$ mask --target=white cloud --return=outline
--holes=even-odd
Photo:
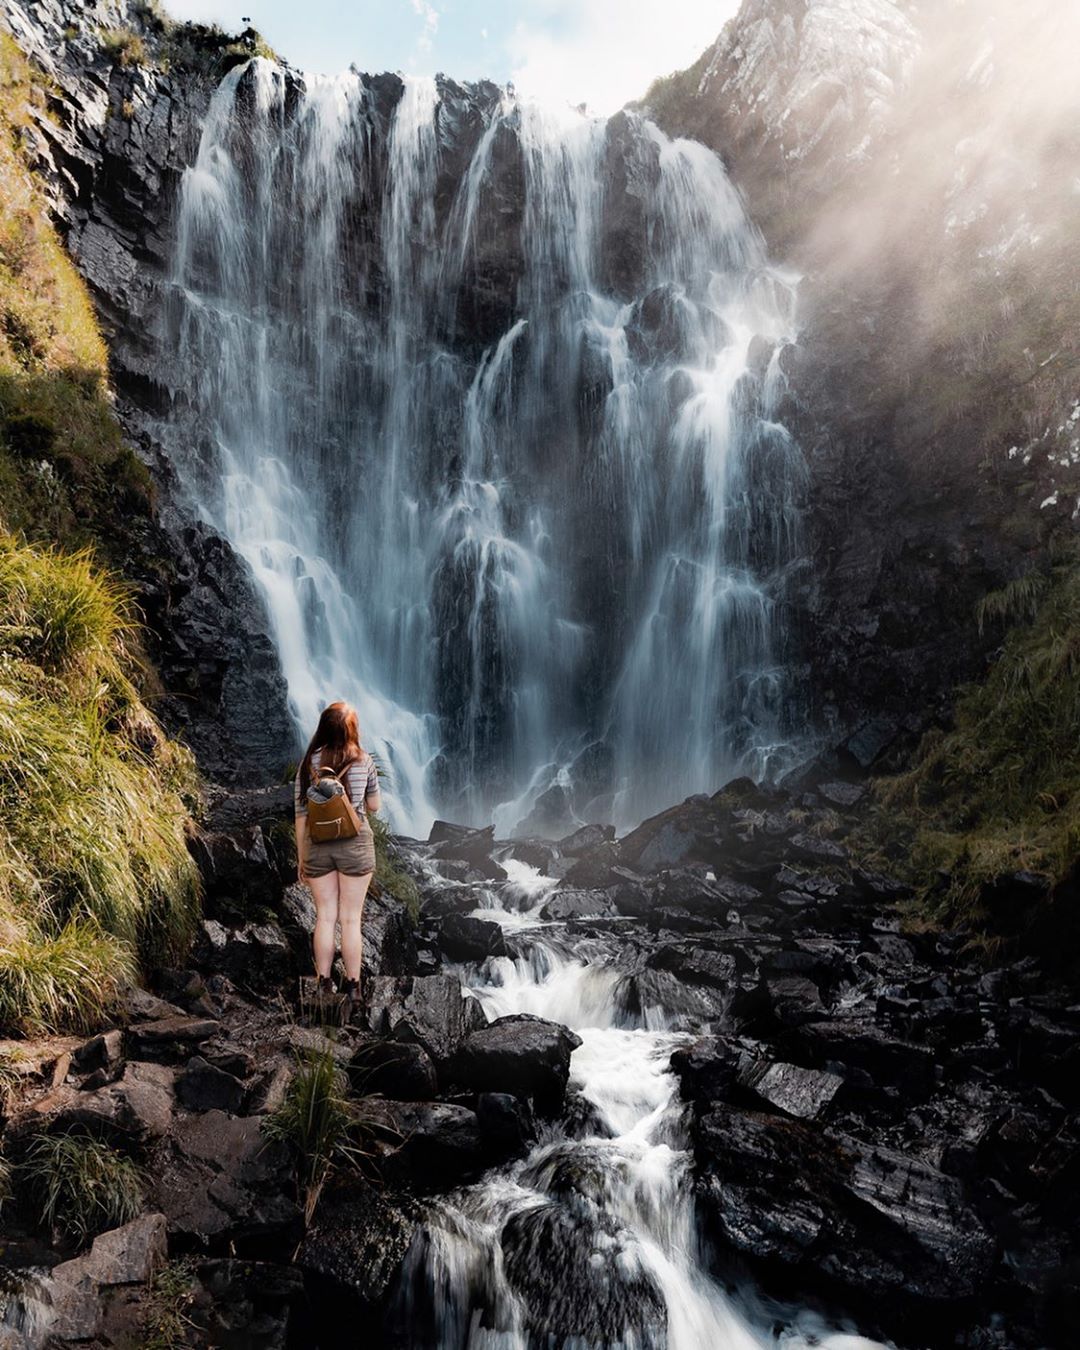
[[[690,65],[712,43],[738,6],[738,0],[546,0],[530,8],[538,12],[518,21],[507,43],[513,68],[512,78],[518,92],[544,99],[588,104],[590,111],[606,115],[643,94],[653,79]]]
[[[416,44],[416,51],[423,53],[430,53],[439,23],[439,11],[427,0],[411,0],[413,10],[422,21],[422,30]]]

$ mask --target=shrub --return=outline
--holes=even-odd
[[[280,1108],[265,1120],[263,1128],[268,1138],[285,1143],[294,1156],[298,1186],[303,1197],[305,1225],[310,1223],[323,1187],[335,1168],[358,1168],[370,1154],[361,1145],[362,1118],[355,1102],[349,1098],[347,1078],[328,1049],[309,1052],[302,1057]]]
[[[134,1161],[102,1140],[65,1133],[39,1135],[31,1140],[15,1171],[15,1183],[19,1192],[40,1216],[44,1227],[58,1230],[82,1246],[98,1233],[132,1221],[141,1211],[145,1186],[143,1173]]]
[[[101,36],[102,50],[109,59],[125,68],[134,65],[143,65],[147,63],[148,55],[142,37],[128,29],[115,28],[103,32]]]

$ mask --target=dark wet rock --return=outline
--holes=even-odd
[[[512,841],[501,856],[504,860],[508,858],[520,861],[535,868],[543,875],[552,875],[552,868],[559,856],[559,849],[549,841],[534,839],[525,839]]]
[[[393,1160],[394,1173],[436,1190],[446,1190],[477,1176],[488,1167],[491,1157],[491,1142],[481,1127],[476,1113],[464,1106],[443,1102],[390,1102],[390,1117],[400,1142]]]
[[[825,1070],[810,1069],[786,1063],[760,1060],[745,1068],[739,1076],[739,1084],[769,1105],[788,1115],[804,1119],[817,1119],[824,1113],[843,1085],[843,1077]]]
[[[261,1132],[262,1116],[234,1117],[216,1109],[199,1114],[176,1118],[153,1182],[153,1202],[167,1217],[170,1232],[204,1240],[266,1236],[292,1227],[299,1220],[291,1162],[285,1146],[270,1142]]]
[[[193,956],[203,972],[224,974],[237,987],[264,993],[284,989],[295,972],[294,954],[282,929],[273,923],[249,923],[237,928],[229,928],[214,920],[202,920]]]
[[[632,1238],[609,1216],[588,1205],[583,1207],[547,1202],[512,1216],[503,1228],[501,1243],[506,1276],[525,1304],[527,1321],[538,1337],[557,1338],[558,1342],[595,1345],[634,1344],[644,1350],[662,1350],[667,1343],[667,1320],[664,1302],[649,1272],[642,1265]]]
[[[984,1286],[994,1254],[994,1240],[964,1200],[961,1185],[916,1158],[882,1148],[870,1148],[846,1136],[822,1134],[799,1122],[718,1105],[696,1122],[696,1146],[705,1177],[703,1192],[713,1238],[751,1259],[778,1262],[809,1275],[813,1271],[863,1296],[904,1296],[929,1299],[966,1298]]]
[[[439,945],[449,960],[481,962],[491,956],[505,955],[507,950],[503,931],[499,924],[470,915],[451,914],[444,919],[439,930]]]
[[[193,1335],[204,1337],[205,1344],[213,1346],[242,1346],[247,1350],[285,1350],[289,1343],[291,1318],[305,1300],[302,1273],[294,1267],[274,1262],[220,1258],[198,1260],[190,1301],[185,1307],[184,1314],[194,1329]]]
[[[73,1343],[124,1344],[124,1333],[131,1334],[123,1319],[125,1287],[146,1284],[166,1258],[166,1227],[163,1215],[152,1212],[97,1236],[89,1252],[57,1265],[32,1287],[34,1310],[28,1318],[33,1328],[33,1339],[18,1339],[20,1297],[9,1298],[7,1325],[13,1328],[4,1344],[15,1350],[43,1345],[55,1346]]]
[[[475,885],[441,885],[424,887],[421,899],[421,912],[424,918],[437,918],[455,914],[463,914],[475,909],[479,906],[481,898]]]
[[[420,1226],[421,1207],[414,1197],[357,1179],[334,1183],[321,1197],[313,1222],[297,1253],[297,1263],[304,1272],[319,1276],[366,1304],[377,1305],[389,1291]]]
[[[558,873],[563,885],[569,888],[584,889],[600,889],[618,885],[621,879],[621,847],[616,841],[605,841],[576,859],[568,857],[562,860],[553,868],[553,872]]]
[[[129,1021],[136,1023],[160,1021],[166,1018],[183,1016],[183,1009],[143,988],[131,987],[124,996],[124,1006]]]
[[[575,1034],[559,1024],[526,1014],[517,1014],[498,1019],[465,1038],[449,1064],[448,1079],[465,1087],[484,1091],[507,1092],[533,1099],[540,1110],[551,1114],[559,1109],[565,1096],[571,1053],[582,1042]]]
[[[580,857],[591,853],[606,843],[614,840],[615,832],[613,825],[587,824],[563,838],[557,841],[557,848],[562,855],[569,857]]]
[[[537,1133],[536,1123],[527,1101],[512,1093],[504,1092],[480,1092],[476,1099],[476,1115],[481,1130],[499,1156],[516,1156],[525,1152],[535,1141]]]
[[[245,1085],[234,1075],[212,1064],[200,1055],[195,1055],[176,1079],[176,1094],[179,1101],[187,1110],[198,1112],[215,1109],[234,1114],[239,1113],[245,1096]]]
[[[440,1069],[447,1064],[464,1037],[486,1021],[478,1001],[464,996],[459,979],[441,974],[432,976],[374,977],[367,981],[366,1026],[373,1034],[420,1044]]]
[[[784,1032],[778,1039],[778,1045],[793,1061],[831,1069],[848,1077],[847,1069],[860,1071],[871,1083],[900,1090],[910,1099],[925,1097],[936,1083],[935,1058],[930,1048],[893,1035],[864,1013],[854,1012],[850,1014],[805,1022]]]
[[[610,895],[604,890],[561,889],[552,893],[540,911],[540,918],[547,920],[560,921],[579,918],[607,917],[616,913],[617,909]]]
[[[664,945],[651,952],[645,964],[651,970],[666,971],[691,984],[708,986],[720,991],[730,990],[734,982],[736,970],[736,958],[729,953],[715,950],[697,943],[681,942]]]
[[[683,1099],[707,1106],[714,1102],[727,1100],[737,1088],[741,1068],[747,1061],[747,1054],[739,1044],[728,1038],[714,1035],[700,1038],[690,1045],[676,1049],[671,1058],[672,1070],[678,1078]]]
[[[845,862],[848,857],[846,847],[834,840],[803,832],[792,835],[789,844],[796,857],[813,863],[832,862]]]
[[[399,976],[409,974],[415,969],[416,951],[414,932],[407,913],[401,903],[387,896],[369,896],[365,903],[362,928],[364,945],[362,968],[365,975]]]
[[[251,904],[275,905],[281,896],[281,885],[268,852],[265,837],[260,825],[251,825],[231,832],[198,833],[188,845],[199,868],[208,902],[223,900],[235,905]]]
[[[471,829],[437,820],[433,825],[429,837],[429,844],[433,844],[432,858],[440,862],[444,860],[467,863],[470,870],[481,879],[502,881],[506,879],[506,872],[492,857],[494,845],[494,826],[481,829]]]
[[[378,1094],[391,1099],[406,1101],[428,1101],[436,1095],[438,1085],[435,1067],[430,1057],[421,1045],[403,1041],[373,1040],[362,1042],[350,1059],[349,1074],[355,1090],[362,1095]]]

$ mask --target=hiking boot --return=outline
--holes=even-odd
[[[318,999],[327,999],[334,998],[336,994],[333,978],[329,976],[324,977],[320,976],[317,981],[316,995]]]
[[[353,979],[346,979],[342,987],[342,995],[346,1002],[351,1007],[355,1007],[359,1005],[361,1000],[360,991],[360,984],[359,980]]]

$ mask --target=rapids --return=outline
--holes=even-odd
[[[618,933],[584,940],[536,916],[551,881],[513,861],[510,882],[486,891],[478,916],[504,924],[515,954],[459,968],[464,986],[480,999],[489,1018],[524,1012],[563,1022],[583,1041],[572,1057],[567,1118],[547,1128],[530,1155],[431,1205],[422,1240],[414,1243],[401,1283],[396,1321],[416,1342],[436,1350],[532,1350],[543,1345],[578,1350],[878,1350],[876,1342],[826,1324],[818,1315],[766,1303],[749,1288],[729,1292],[710,1276],[697,1239],[686,1128],[670,1057],[676,1047],[694,1038],[655,1007],[643,1017],[629,1013],[621,996]]]

